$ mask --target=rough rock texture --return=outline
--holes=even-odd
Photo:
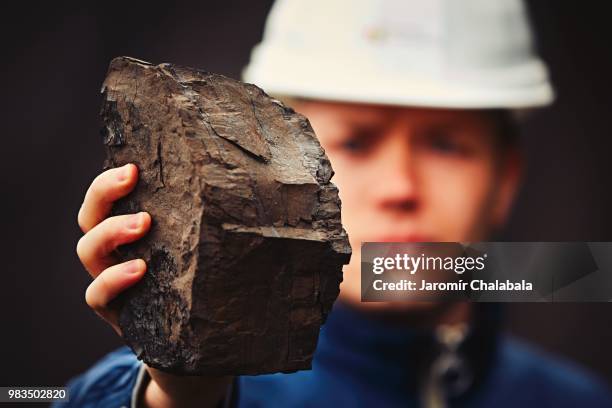
[[[180,374],[252,374],[309,369],[321,326],[338,294],[343,265],[350,260],[350,248],[340,220],[340,203],[336,187],[330,181],[333,171],[306,118],[268,96],[256,86],[198,70],[165,64],[155,65],[123,56],[112,60],[103,86],[102,131],[107,151],[106,169],[134,162],[140,169],[140,180],[134,192],[115,205],[114,214],[148,211],[154,220],[150,233],[141,241],[119,248],[122,259],[142,257],[149,265],[143,281],[122,295],[120,323],[126,343],[150,366]]]

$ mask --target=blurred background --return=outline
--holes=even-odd
[[[77,6],[49,1],[35,6],[29,2],[16,3],[3,11],[0,25],[3,57],[1,110],[2,120],[0,175],[2,191],[2,227],[0,299],[0,385],[61,385],[122,343],[109,326],[87,308],[83,297],[90,278],[78,261],[74,248],[81,234],[75,219],[85,191],[102,166],[104,151],[99,130],[100,87],[110,60],[115,56],[126,55],[153,62],[173,62],[239,78],[253,45],[259,42],[271,1],[227,0],[223,1],[165,2],[162,7],[152,2],[83,2]],[[607,12],[591,3],[563,0],[540,0],[527,2],[541,53],[550,66],[558,97],[554,106],[532,117],[521,128],[527,156],[527,178],[503,239],[519,241],[612,241],[612,134],[610,128],[612,53],[608,40],[612,33]],[[508,304],[507,330],[551,352],[573,360],[606,378],[612,385],[612,304]]]

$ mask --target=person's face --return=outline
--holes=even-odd
[[[362,242],[389,242],[474,241],[485,240],[493,228],[503,223],[517,183],[518,165],[515,155],[499,150],[494,127],[489,116],[478,110],[459,110],[406,108],[313,101],[298,101],[294,108],[308,118],[335,171],[332,181],[338,186],[342,205],[342,219],[353,249],[351,264],[345,269],[344,293],[349,286],[351,298],[359,296],[359,281],[360,247]]]

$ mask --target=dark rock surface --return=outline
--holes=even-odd
[[[140,181],[132,194],[115,204],[114,215],[148,210],[154,222],[151,231],[143,240],[120,248],[121,259],[143,258],[149,266],[144,279],[117,299],[121,305],[120,324],[126,343],[150,366],[179,374],[257,374],[310,368],[320,329],[339,292],[343,265],[350,260],[350,245],[341,224],[338,190],[330,181],[333,171],[306,118],[268,96],[256,86],[198,70],[165,64],[154,65],[125,56],[112,60],[102,90],[104,100],[101,113],[104,124],[102,132],[107,150],[106,169],[134,162],[140,170]]]

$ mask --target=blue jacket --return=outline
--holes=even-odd
[[[312,370],[283,374],[236,377],[229,402],[234,407],[419,407],[419,380],[424,361],[434,355],[430,333],[390,326],[369,318],[361,313],[337,302],[321,332]],[[608,386],[571,363],[555,359],[521,342],[502,335],[499,329],[500,307],[481,303],[478,328],[465,343],[462,351],[471,368],[473,381],[466,391],[449,399],[448,404],[452,407],[612,407],[612,397]],[[57,407],[131,407],[137,397],[136,383],[142,389],[148,377],[142,364],[126,346],[108,354],[87,371],[69,382],[70,402],[53,405]]]

